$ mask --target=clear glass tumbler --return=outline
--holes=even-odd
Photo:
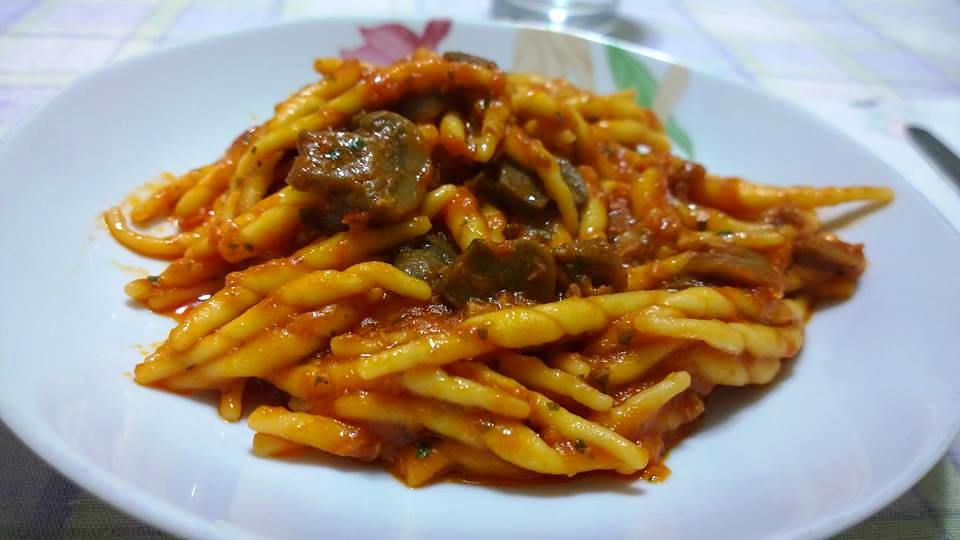
[[[570,26],[603,33],[609,33],[614,29],[616,22],[616,12],[621,0],[494,0],[494,16],[511,19],[535,21],[560,26]]]

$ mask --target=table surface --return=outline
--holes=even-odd
[[[956,227],[960,228],[960,196],[907,144],[902,131],[906,122],[918,123],[931,128],[955,148],[960,148],[960,1],[947,0],[629,0],[621,4],[616,36],[664,51],[693,66],[751,84],[800,104],[865,144],[921,190]],[[489,19],[493,10],[489,1],[454,2],[447,0],[352,0],[348,2],[297,0],[0,0],[0,135],[79,75],[156,47],[284,20],[328,15],[417,16]],[[79,488],[39,460],[0,423],[0,538],[152,538],[166,535],[115,510]],[[840,535],[846,538],[960,538],[960,439],[930,473],[900,499],[870,519]]]

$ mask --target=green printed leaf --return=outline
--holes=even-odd
[[[645,107],[650,107],[656,94],[657,83],[649,71],[629,53],[617,47],[608,45],[606,48],[609,66],[616,85],[621,90],[631,88],[636,91],[636,102]]]
[[[692,141],[684,130],[675,121],[672,117],[667,120],[665,127],[666,132],[669,138],[684,152],[687,157],[692,158],[694,157],[694,149]]]
[[[607,45],[606,49],[609,68],[617,88],[621,90],[632,89],[636,92],[636,102],[643,107],[651,107],[657,92],[658,84],[648,69],[628,52],[615,46]],[[689,159],[694,157],[693,141],[671,116],[665,123],[665,129],[668,136],[685,154]]]

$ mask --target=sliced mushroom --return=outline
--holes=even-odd
[[[582,291],[589,291],[599,286],[606,285],[617,291],[625,289],[627,282],[627,274],[615,249],[606,240],[598,238],[582,241],[577,241],[559,246],[552,251],[558,268],[558,285],[560,290],[564,290],[572,284],[578,285]]]
[[[574,165],[569,161],[563,158],[557,158],[558,163],[563,181],[570,190],[574,203],[577,208],[581,208],[587,201],[587,193],[585,181],[580,173]]]
[[[401,248],[394,259],[393,265],[412,276],[426,281],[435,287],[441,270],[448,265],[453,262],[458,253],[455,246],[446,235],[439,233],[430,233]]]
[[[432,91],[411,96],[400,101],[396,108],[400,114],[414,122],[420,123],[433,121],[442,114],[447,105],[447,101],[439,91]]]
[[[647,262],[653,255],[656,247],[653,242],[652,234],[649,230],[641,228],[636,228],[622,233],[616,236],[613,243],[615,249],[621,260],[630,265],[635,265]]]
[[[866,262],[863,252],[863,246],[859,244],[850,244],[839,240],[818,235],[796,241],[794,252],[794,262],[798,265],[809,267],[814,269],[828,272],[836,277],[854,278],[862,274],[866,267]]]
[[[543,190],[538,180],[528,173],[507,160],[502,159],[495,170],[485,170],[473,178],[467,185],[477,192],[485,196],[493,199],[514,211],[529,214],[542,212],[551,201]]]
[[[553,257],[548,249],[536,241],[524,239],[495,243],[479,239],[473,241],[464,253],[442,272],[436,291],[450,304],[461,308],[469,301],[490,299],[502,292],[520,293],[529,299],[540,303],[554,301],[557,278],[557,270]]]
[[[322,210],[344,216],[342,221],[350,223],[393,223],[411,216],[417,209],[425,194],[431,170],[428,148],[416,126],[409,120],[398,114],[386,110],[361,115],[355,119],[355,132],[332,131],[307,131],[300,134],[298,146],[300,152],[287,178],[287,183],[298,190],[323,193]]]
[[[765,256],[747,249],[733,247],[721,250],[714,250],[697,253],[684,268],[681,277],[692,278],[696,280],[715,284],[754,287],[758,286],[769,287],[775,289],[782,289],[783,285],[782,275],[770,262]]]

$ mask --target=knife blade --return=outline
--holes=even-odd
[[[936,136],[926,129],[915,125],[908,125],[907,130],[908,138],[926,159],[932,165],[957,189],[960,190],[960,158]]]

